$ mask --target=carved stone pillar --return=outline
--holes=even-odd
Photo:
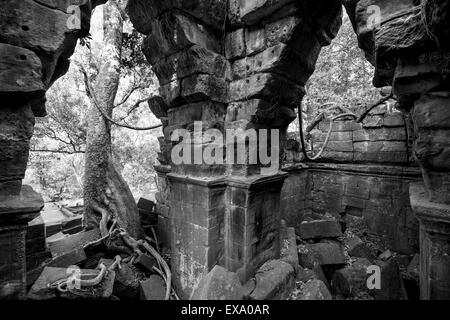
[[[416,215],[420,221],[420,246],[421,250],[420,257],[420,269],[421,299],[428,300],[450,300],[450,205],[441,203],[431,202],[423,185],[424,184],[412,184],[410,188],[411,205]]]
[[[268,260],[280,258],[280,235],[279,231],[280,223],[280,192],[287,174],[276,174],[270,176],[230,177],[226,194],[225,235],[225,252],[223,264],[229,270],[237,272],[242,283],[244,283],[253,276],[258,267]]]

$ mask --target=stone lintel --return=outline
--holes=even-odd
[[[412,183],[410,186],[410,200],[412,209],[416,216],[425,227],[428,232],[450,234],[450,205],[432,202],[429,199],[423,183]]]
[[[227,178],[227,185],[233,187],[248,189],[250,191],[257,190],[263,188],[269,184],[274,184],[278,183],[282,184],[286,178],[287,178],[288,174],[280,171],[276,174],[272,175],[259,175],[244,177],[231,176]]]
[[[307,171],[307,170],[318,171],[340,171],[348,173],[354,173],[367,174],[371,176],[389,176],[408,179],[421,179],[421,172],[419,167],[394,166],[388,165],[378,165],[356,164],[330,163],[299,163],[283,167],[282,170],[289,173]]]
[[[23,185],[19,196],[0,196],[0,226],[26,224],[37,216],[44,206],[44,202],[42,196],[36,192],[29,186]]]
[[[157,173],[162,174],[167,174],[171,172],[171,166],[165,165],[155,165],[154,168]]]
[[[216,187],[225,186],[226,184],[226,177],[208,177],[200,178],[181,175],[173,173],[170,173],[166,176],[171,180],[186,183],[207,187]]]

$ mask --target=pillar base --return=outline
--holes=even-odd
[[[421,299],[426,300],[446,300],[450,299],[450,205],[432,202],[429,201],[427,193],[422,183],[415,183],[410,185],[410,192],[411,206],[420,223],[420,273]]]
[[[170,213],[171,246],[172,258],[171,262],[174,284],[183,298],[188,298],[194,288],[199,282],[213,267],[219,263],[223,255],[224,243],[224,223],[225,207],[223,199],[226,188],[225,178],[192,178],[171,173],[166,176],[170,182],[171,197],[170,202]]]
[[[29,186],[23,186],[19,196],[4,196],[0,197],[0,294],[0,299],[25,299],[26,295],[26,259],[25,240],[27,224],[38,215],[44,205],[42,197],[38,194]]]
[[[226,198],[227,205],[225,223],[225,253],[223,265],[229,270],[237,272],[242,283],[246,282],[265,261],[279,258],[280,252],[280,246],[279,231],[281,218],[280,207],[280,194],[284,181],[287,176],[286,172],[269,176],[229,177]]]

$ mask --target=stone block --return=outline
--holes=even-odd
[[[242,286],[243,290],[243,296],[244,300],[248,300],[252,292],[255,290],[256,286],[256,280],[254,279],[250,279]]]
[[[362,125],[353,121],[334,121],[332,127],[332,132],[336,132],[355,131],[360,130],[362,129]],[[319,130],[326,132],[328,132],[331,123],[322,121],[319,125]]]
[[[230,80],[231,76],[230,64],[224,56],[209,50],[198,45],[194,45],[162,60],[153,66],[153,70],[157,76],[161,86],[177,79],[181,79],[196,74],[208,74],[223,79]]]
[[[385,116],[383,120],[383,126],[388,127],[401,127],[405,126],[405,122],[404,115],[401,113],[395,113],[386,115]]]
[[[20,93],[22,95],[44,94],[44,85],[42,82],[42,67],[41,62],[34,52],[27,49],[2,43],[0,45],[0,69],[2,72],[0,75],[0,95],[8,94],[8,95]]]
[[[294,228],[282,227],[281,229],[281,233],[280,237],[281,245],[280,260],[289,263],[294,269],[296,275],[299,269],[299,263],[297,247],[295,230]]]
[[[151,21],[153,21],[166,11],[169,11],[179,9],[188,13],[192,16],[198,19],[210,27],[221,31],[227,10],[226,7],[227,1],[223,0],[196,0],[187,2],[182,0],[171,0],[151,2],[144,0],[134,0],[127,3],[126,9],[132,21],[134,26],[140,33],[147,34],[151,32]]]
[[[227,82],[223,79],[215,77],[210,75],[198,74],[183,79],[181,87],[182,87],[181,93],[182,97],[190,101],[194,101],[211,100],[217,102],[226,103],[228,100],[228,86]]]
[[[344,268],[336,271],[333,276],[332,282],[332,286],[334,293],[345,297],[349,297],[351,296],[356,297],[360,294],[368,291],[367,284],[367,279],[370,277],[367,273],[368,268],[371,264],[369,260],[363,258],[359,258],[351,265],[347,266]]]
[[[281,76],[274,74],[256,74],[247,78],[231,82],[230,87],[230,102],[245,100],[255,98],[271,97],[276,96],[280,98],[287,105],[291,105],[297,103],[305,93],[305,89],[301,86],[297,85]]]
[[[296,299],[299,300],[332,300],[332,296],[327,287],[321,280],[310,280],[302,286],[301,291],[301,295]]]
[[[150,111],[158,118],[166,118],[167,116],[168,105],[167,105],[162,97],[158,96],[157,97],[153,97],[148,100],[148,103]]]
[[[263,28],[257,27],[259,28],[246,28],[245,31],[246,51],[246,55],[249,56],[260,52],[264,50],[266,46],[265,37],[265,29]]]
[[[161,276],[157,275],[152,275],[149,279],[139,282],[140,286],[140,300],[151,300],[153,301],[158,300],[165,300],[166,292],[166,286],[165,282]]]
[[[296,280],[305,283],[311,280],[315,280],[319,278],[318,277],[316,273],[312,270],[307,268],[300,268],[298,273],[297,274]]]
[[[353,152],[353,141],[329,141],[327,145],[325,150],[335,152]]]
[[[29,104],[18,107],[3,107],[0,110],[0,121],[3,133],[0,137],[0,180],[5,181],[18,180],[23,179],[28,161],[29,149],[29,144],[33,133],[34,125],[34,115]],[[7,195],[14,195],[11,191],[19,192],[19,190],[12,189],[7,191]]]
[[[185,49],[193,45],[197,45],[213,52],[220,53],[220,43],[210,31],[197,21],[183,14],[176,14],[168,13],[157,19],[152,21],[152,32],[145,38],[143,45],[143,51],[149,62],[153,65],[161,60]]]
[[[256,287],[250,296],[250,300],[283,300],[287,298],[295,286],[294,275],[294,270],[290,264],[279,260],[271,260],[262,265],[262,266],[257,272],[255,277],[256,279]]]
[[[419,128],[450,129],[450,116],[448,110],[450,103],[450,99],[444,95],[440,96],[439,94],[430,94],[428,95],[424,95],[420,100],[416,102],[413,111],[413,117],[415,121],[415,125]]]
[[[60,268],[67,268],[74,265],[77,265],[87,259],[87,257],[83,248],[79,248],[69,252],[59,255],[50,262],[47,266],[51,267]]]
[[[358,237],[356,236],[349,239],[346,239],[345,244],[345,246],[350,256],[358,258],[364,258],[370,260],[368,261],[373,261],[376,257],[375,253]]]
[[[405,292],[402,279],[400,274],[400,270],[397,262],[393,259],[389,259],[388,261],[377,260],[376,263],[381,269],[381,289],[375,289],[375,300],[405,300]]]
[[[31,0],[18,1],[8,0],[3,2],[3,6],[7,9],[8,14],[6,19],[2,19],[0,23],[1,42],[20,46],[37,53],[42,59],[42,61],[47,61],[42,71],[44,85],[48,85],[50,82],[56,67],[57,61],[66,50],[71,46],[75,47],[76,39],[71,32],[81,31],[75,28],[71,30],[67,22],[71,16],[65,12],[49,8]],[[32,76],[33,68],[22,75],[34,80],[26,85],[35,84],[39,84],[40,73],[38,70],[37,75]],[[38,62],[28,54],[28,59]]]
[[[131,268],[129,264],[125,263],[121,263],[120,266],[114,269],[115,273],[115,277],[113,290],[113,294],[117,297],[122,300],[129,300],[139,298],[140,288],[138,275],[135,270]],[[114,260],[108,259],[101,259],[100,262],[104,264],[108,269],[114,262]]]
[[[288,45],[281,43],[268,48],[261,52],[249,57],[235,61],[232,66],[232,74],[234,79],[241,79],[256,73],[263,73],[272,72],[277,74],[281,74],[295,83],[302,85],[304,85],[312,72],[309,66],[302,63],[300,55],[293,51]],[[296,61],[296,63],[291,63],[291,61]]]
[[[293,1],[294,0],[258,0],[254,1],[240,1],[240,14],[241,18],[246,24],[251,25],[255,24],[265,18],[269,16],[279,9]]]
[[[311,239],[332,238],[336,238],[342,236],[342,232],[341,227],[337,221],[333,220],[317,220],[319,221],[304,222],[299,225],[299,234],[302,239],[306,240]]]
[[[87,243],[101,238],[99,230],[95,229],[88,231],[84,231],[80,233],[73,235],[54,241],[48,241],[48,245],[53,257],[57,257],[59,256],[80,248]]]
[[[155,258],[146,254],[141,254],[135,259],[134,264],[135,265],[141,269],[148,272],[153,273],[155,273],[153,267],[158,267],[158,263]]]
[[[354,162],[366,162],[387,163],[407,163],[409,158],[407,153],[404,151],[400,152],[386,151],[381,151],[377,152],[354,152]]]
[[[146,212],[153,212],[155,207],[155,203],[154,201],[144,197],[141,197],[138,201],[137,205],[138,209],[140,209]]]
[[[244,29],[238,29],[227,34],[225,40],[225,57],[230,60],[237,59],[244,57],[246,53],[245,34]]]
[[[331,242],[329,243],[325,243],[307,244],[303,246],[299,246],[299,258],[301,262],[306,260],[312,261],[312,263],[303,263],[302,266],[309,267],[313,266],[318,262],[322,266],[335,266],[345,264],[345,257],[343,247],[337,243]]]
[[[402,128],[380,128],[376,129],[358,130],[353,132],[353,142],[370,141],[403,141],[407,140],[405,128],[401,127]]]
[[[242,286],[236,273],[230,272],[217,265],[205,276],[204,276],[192,293],[189,300],[242,300],[244,296],[244,291]]]

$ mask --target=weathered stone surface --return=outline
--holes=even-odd
[[[140,32],[146,34],[150,33],[152,31],[151,22],[160,17],[162,13],[168,10],[179,9],[188,13],[213,28],[219,30],[222,28],[226,15],[227,10],[226,5],[227,1],[223,0],[198,0],[190,1],[176,0],[156,1],[135,0],[131,1],[128,1],[127,10],[136,29]]]
[[[375,141],[377,142],[355,142],[354,145],[355,151],[358,152],[378,153],[379,152],[403,152],[407,150],[406,142],[379,141]]]
[[[197,287],[193,291],[190,300],[242,300],[244,296],[244,291],[236,273],[230,272],[219,266],[215,266],[199,283]]]
[[[25,185],[23,185],[18,195],[6,196],[0,195],[0,223],[4,225],[11,224],[25,224],[29,221],[37,217],[44,204],[42,196],[34,191],[32,187]]]
[[[82,262],[87,259],[87,257],[83,248],[78,248],[66,253],[59,255],[46,265],[49,267],[62,268],[67,268],[71,266],[76,265]]]
[[[400,128],[391,128],[389,129],[385,128],[377,129],[359,130],[353,132],[353,142],[370,141],[372,142],[377,141],[406,141],[406,131],[404,127]],[[400,145],[396,151],[404,151],[404,146]],[[357,148],[355,145],[355,149],[359,151],[359,144]]]
[[[19,93],[22,95],[44,94],[44,85],[42,82],[41,62],[37,56],[31,51],[23,48],[2,43],[0,43],[0,95],[10,95]]]
[[[208,75],[200,74],[198,75],[194,75],[183,79],[181,87],[182,87],[181,96],[189,101],[193,101],[210,100],[217,102],[226,103],[228,100],[228,86],[227,82],[223,79],[214,76]]]
[[[256,98],[268,97],[270,101],[270,96],[276,96],[288,105],[295,105],[303,96],[306,90],[301,86],[299,86],[281,76],[274,74],[268,74],[265,73],[261,74],[256,74],[244,79],[231,82],[230,87],[230,96],[229,101],[231,102]]]
[[[254,279],[249,279],[243,286],[243,296],[244,300],[250,299],[249,298],[250,296],[253,291],[255,290],[256,286],[256,280]]]
[[[355,236],[355,237],[348,239],[345,241],[345,245],[348,251],[348,254],[353,257],[360,258],[365,258],[369,260],[370,261],[377,257],[375,255],[374,253],[359,237]]]
[[[140,300],[164,300],[166,293],[165,282],[160,276],[156,275],[152,275],[149,279],[139,282],[141,291],[140,292]]]
[[[48,241],[49,248],[52,253],[53,257],[57,257],[59,256],[80,248],[87,243],[101,238],[99,230],[93,229],[94,230],[80,232],[80,233],[65,237],[61,239],[57,239],[56,241]]]
[[[314,266],[316,261],[322,266],[326,266],[330,265],[333,266],[338,265],[345,264],[345,258],[342,246],[340,244],[333,242],[325,243],[308,244],[299,246],[299,256],[300,264],[305,267],[309,268]]]
[[[272,72],[284,75],[287,78],[298,84],[304,85],[313,71],[307,63],[303,61],[300,55],[292,50],[289,46],[281,43],[266,49],[258,54],[235,61],[232,66],[233,79],[241,79],[253,74],[263,72]],[[295,64],[291,62],[295,60]]]
[[[27,104],[19,107],[7,106],[0,108],[0,126],[2,134],[0,136],[0,181],[22,180],[24,176],[28,160],[29,148],[29,144],[33,133],[35,120],[30,105]]]
[[[146,254],[141,254],[135,259],[134,264],[138,267],[145,271],[152,273],[154,273],[155,272],[153,268],[154,267],[158,267],[158,263],[155,258]]]
[[[246,23],[250,25],[254,24],[266,17],[270,16],[274,12],[287,4],[294,1],[292,0],[259,0],[255,1],[241,1],[240,6],[240,11],[241,19]]]
[[[113,290],[113,294],[120,299],[134,299],[139,297],[140,289],[138,276],[134,270],[126,263],[121,263],[120,266],[114,269],[115,275]],[[99,262],[104,264],[108,269],[115,262],[110,259],[101,259]]]
[[[77,37],[82,27],[74,25],[73,29],[69,29],[68,22],[70,15],[59,10],[53,10],[34,1],[29,0],[17,1],[8,0],[4,5],[0,14],[7,17],[1,20],[0,29],[0,41],[16,46],[22,47],[33,51],[41,58],[43,65],[44,84],[48,85],[54,80],[54,76],[61,76],[67,69],[68,65],[59,64],[58,60],[62,61],[67,54],[72,52],[76,44]],[[57,71],[57,67],[65,69]],[[2,11],[7,8],[6,12]]]
[[[244,29],[240,29],[227,34],[225,41],[225,57],[228,59],[235,59],[242,58],[246,53],[245,34]]]
[[[342,232],[341,227],[336,220],[315,220],[317,221],[304,222],[299,225],[299,234],[301,238],[306,240],[310,239],[331,238],[336,238],[342,236]]]
[[[265,29],[260,27],[256,27],[258,28],[246,28],[245,30],[246,52],[247,56],[257,53],[265,49],[266,45],[265,33]]]
[[[300,268],[298,273],[297,274],[296,280],[305,283],[311,280],[315,280],[320,278],[318,276],[313,270],[306,268]]]
[[[399,268],[398,264],[394,259],[390,259],[387,261],[383,261],[379,260],[375,262],[381,269],[381,290],[375,290],[375,298],[378,300],[405,300],[405,293]]]
[[[364,258],[359,258],[354,262],[348,266],[335,272],[331,283],[334,293],[347,297],[351,296],[355,297],[359,294],[368,290],[367,285],[367,280],[369,276],[367,273],[368,268],[371,264],[370,261]]]
[[[310,280],[301,288],[302,292],[300,296],[299,296],[297,300],[332,300],[332,296],[327,287],[321,280]]]
[[[152,21],[152,32],[147,37],[144,42],[144,46],[143,51],[150,63],[153,65],[165,58],[191,46],[197,45],[213,52],[220,53],[220,47],[219,42],[214,35],[193,19],[181,14],[174,14],[168,13],[159,19]]]
[[[218,78],[229,80],[231,76],[230,65],[228,61],[223,56],[198,45],[195,45],[191,47],[162,60],[153,66],[153,70],[157,76],[161,86],[177,79],[181,79],[194,74],[207,74],[212,75]]]
[[[281,242],[281,247],[280,260],[289,263],[294,269],[296,275],[299,269],[299,263],[297,247],[295,229],[293,228],[282,227],[281,230],[280,240]]]
[[[279,260],[272,260],[265,263],[256,273],[256,287],[250,296],[250,300],[283,300],[287,298],[295,285],[294,276],[294,270],[290,264]]]

